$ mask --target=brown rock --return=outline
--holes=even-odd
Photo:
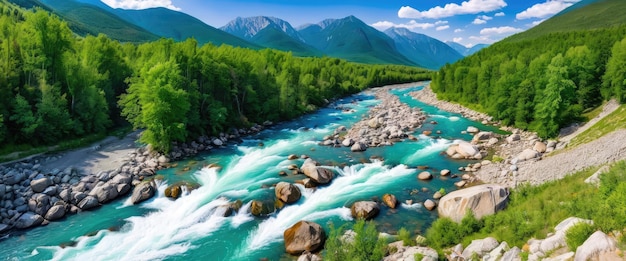
[[[323,247],[326,237],[325,232],[319,224],[308,221],[300,221],[283,232],[284,241],[286,252],[293,255],[299,255],[306,251],[311,252],[315,252]]]
[[[436,203],[432,200],[429,199],[424,202],[424,206],[428,211],[432,210],[436,207]]]
[[[301,195],[300,189],[296,186],[292,184],[285,182],[280,182],[276,185],[275,189],[275,193],[276,197],[277,198],[283,202],[289,204],[296,202],[300,199]]]
[[[302,172],[313,181],[319,184],[326,184],[330,182],[334,176],[334,172],[329,169],[317,166],[317,162],[316,162],[311,159],[306,159],[301,168]]]
[[[429,172],[425,171],[418,174],[418,179],[421,180],[429,180],[433,178],[432,174]]]
[[[354,203],[351,207],[351,212],[352,216],[356,219],[363,219],[368,220],[372,219],[378,215],[380,211],[380,209],[377,203],[372,201],[359,201]]]
[[[293,154],[292,154],[288,156],[288,160],[294,160],[299,158],[297,155]]]
[[[448,217],[459,223],[469,209],[472,212],[476,218],[481,218],[484,216],[492,214],[500,210],[504,209],[508,201],[509,192],[507,188],[500,185],[492,184],[484,184],[451,192],[441,198],[438,209],[439,215],[443,217]]]
[[[395,196],[396,195],[390,194],[384,194],[382,198],[383,203],[389,207],[390,208],[395,209],[397,206],[397,202],[398,202]]]

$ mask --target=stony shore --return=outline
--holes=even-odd
[[[261,131],[265,126],[256,125],[248,129],[234,129],[217,137],[202,137],[187,143],[175,143],[170,153],[166,155],[154,152],[145,146],[139,146],[136,141],[140,132],[133,132],[122,139],[110,137],[88,147],[50,155],[42,155],[0,165],[0,235],[14,229],[22,229],[47,224],[51,221],[58,220],[69,214],[90,210],[130,193],[132,202],[137,203],[152,197],[155,193],[157,185],[155,179],[156,170],[169,167],[170,161],[178,160],[225,145],[229,140],[237,140],[243,135],[247,135]],[[267,121],[264,125],[272,124]]]

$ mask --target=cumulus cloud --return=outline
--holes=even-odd
[[[454,32],[455,33],[463,32],[465,30],[461,29],[455,29]]]
[[[468,0],[461,3],[460,5],[455,3],[449,3],[442,7],[440,5],[424,11],[420,11],[409,6],[402,6],[398,12],[398,17],[403,18],[413,18],[417,19],[430,18],[435,19],[454,16],[461,14],[475,14],[483,12],[490,12],[508,6],[504,0]]]
[[[477,18],[473,20],[472,24],[474,24],[478,25],[487,23],[486,21],[478,18]]]
[[[143,9],[159,7],[163,7],[174,10],[180,11],[181,9],[173,5],[172,0],[102,0],[102,2],[114,8],[131,9]]]
[[[536,4],[521,12],[516,15],[516,19],[521,20],[525,19],[538,18],[545,18],[551,16],[580,1],[581,0],[548,0],[545,2]]]
[[[426,29],[435,27],[435,24],[431,23],[418,23],[414,20],[412,20],[407,23],[401,23],[397,24],[389,21],[380,21],[373,24],[371,24],[371,26],[377,29],[382,31],[392,27],[405,28],[410,29],[408,30],[417,29]]]
[[[448,23],[448,21],[444,21],[440,20],[436,22],[435,21],[435,25],[449,24]]]
[[[438,31],[446,30],[447,29],[451,27],[449,25],[445,25],[443,26],[439,26],[435,29]]]
[[[483,15],[476,17],[486,21],[494,19],[491,17],[486,15]]]
[[[480,31],[481,36],[482,35],[509,34],[524,31],[521,29],[509,26],[504,26],[502,27],[497,27],[485,28]]]
[[[542,19],[540,20],[535,21],[530,24],[526,25],[532,27],[533,27],[545,21],[546,20],[548,19]]]
[[[453,37],[453,42],[454,42],[458,43],[462,41],[464,39],[461,37],[455,37],[454,39]]]
[[[505,16],[505,13],[503,12],[499,12],[495,14],[494,15],[494,16],[499,17]]]

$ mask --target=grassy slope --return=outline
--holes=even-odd
[[[63,1],[46,1],[40,5],[48,6],[51,9],[64,20],[68,22],[69,27],[76,33],[80,35],[85,35],[89,34],[93,35],[104,34],[114,39],[124,42],[143,42],[152,41],[158,39],[159,37],[137,26],[127,22],[112,14],[98,7],[91,5],[68,0]]]
[[[522,41],[536,38],[540,36],[552,33],[561,32],[581,30],[588,30],[601,28],[605,28],[626,23],[626,15],[623,14],[626,9],[626,1],[622,0],[599,0],[588,4],[581,2],[581,5],[586,4],[584,8],[580,8],[576,5],[572,6],[569,10],[566,9],[563,13],[559,14],[540,24],[522,33],[517,34],[507,38],[503,41]]]
[[[618,109],[601,120],[591,127],[574,138],[572,140],[568,146],[573,147],[586,143],[590,142],[603,136],[618,129],[626,129],[626,105],[621,105]]]

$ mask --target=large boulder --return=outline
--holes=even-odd
[[[496,212],[505,208],[508,201],[509,192],[507,188],[496,184],[484,184],[451,192],[440,199],[438,209],[439,216],[450,218],[456,222],[460,222],[465,215],[468,209],[471,210],[474,216],[479,219],[487,215],[493,214]]]
[[[398,204],[397,198],[392,194],[384,194],[382,198],[382,202],[390,208],[395,209],[397,206],[397,202]]]
[[[302,172],[313,181],[319,184],[326,184],[330,182],[334,176],[334,174],[332,170],[317,166],[317,162],[309,158],[303,164],[301,168]]]
[[[98,200],[96,197],[92,196],[87,196],[81,200],[76,206],[81,209],[83,210],[87,210],[98,206],[99,204]]]
[[[342,141],[342,145],[345,147],[352,147],[350,146],[354,145],[354,140],[350,138],[346,138]]]
[[[484,256],[485,254],[489,253],[497,247],[499,246],[498,241],[492,237],[488,237],[484,239],[471,240],[473,241],[463,250],[462,255],[466,260],[471,260],[472,256],[476,254],[480,257]]]
[[[515,159],[517,162],[521,162],[533,159],[539,156],[539,153],[536,151],[532,149],[526,149],[523,151],[515,157]]]
[[[367,145],[361,142],[355,142],[351,147],[351,151],[354,152],[361,152],[366,150],[367,149]]]
[[[149,182],[143,182],[137,185],[133,190],[131,197],[131,201],[134,205],[135,204],[142,202],[154,196],[157,189],[156,188],[156,184],[153,180]]]
[[[301,195],[300,189],[296,186],[287,182],[280,182],[276,185],[275,190],[275,194],[276,198],[277,198],[283,202],[289,204],[296,202],[300,199]]]
[[[118,194],[117,186],[114,186],[107,183],[104,184],[96,187],[88,194],[97,198],[99,203],[106,203],[113,200],[113,199],[117,198]]]
[[[48,211],[45,216],[45,219],[50,220],[50,221],[57,220],[65,216],[66,212],[66,210],[65,205],[61,204],[57,205],[55,205],[51,207]]]
[[[615,251],[617,243],[614,239],[610,237],[601,231],[596,231],[580,246],[576,250],[574,261],[580,261],[591,260],[595,257],[597,257],[604,253],[609,252]]]
[[[555,228],[555,232],[551,235],[543,240],[538,240],[540,241],[539,246],[539,250],[544,253],[547,253],[555,250],[561,247],[566,246],[566,233],[568,229],[579,223],[593,224],[593,221],[579,218],[575,217],[569,217],[558,224]]]
[[[323,247],[325,240],[325,232],[319,224],[308,221],[301,221],[284,231],[284,241],[286,252],[293,255],[299,255],[306,251],[311,252],[315,252]]]
[[[41,178],[37,179],[31,181],[30,184],[32,190],[36,193],[40,193],[44,191],[47,187],[53,184],[52,180],[46,177]]]
[[[378,215],[380,211],[380,209],[377,203],[372,201],[359,201],[354,203],[351,207],[351,213],[354,219],[363,219],[368,220],[372,219]]]
[[[470,158],[479,153],[479,151],[476,146],[475,146],[468,142],[462,141],[458,143],[458,146],[456,152],[460,154],[464,157],[466,158]]]
[[[40,215],[31,212],[27,212],[23,214],[17,219],[17,220],[15,224],[15,228],[22,229],[29,228],[31,227],[40,225],[44,220],[44,218]]]
[[[482,131],[474,135],[473,139],[472,137],[472,142],[478,142],[487,141],[491,139],[493,137],[493,133],[491,132],[486,132]]]

